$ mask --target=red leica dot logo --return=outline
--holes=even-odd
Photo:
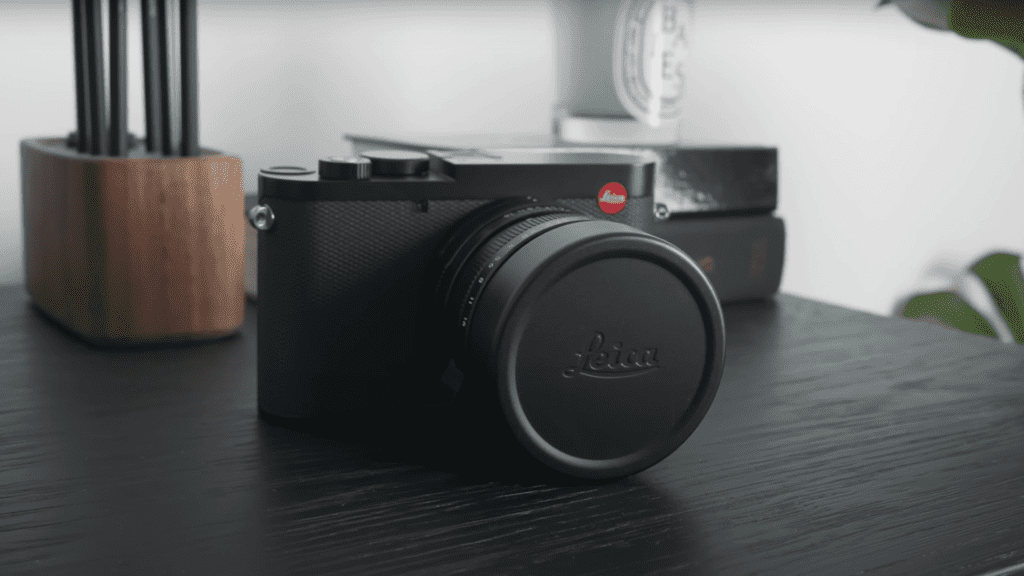
[[[621,211],[625,207],[628,197],[626,189],[620,184],[616,182],[612,182],[603,186],[598,194],[598,204],[602,211],[608,214],[615,214]]]

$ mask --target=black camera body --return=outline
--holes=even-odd
[[[673,224],[656,216],[652,194],[656,159],[637,152],[562,148],[416,152],[375,150],[358,157],[321,159],[317,171],[294,167],[265,168],[259,175],[259,200],[248,216],[258,232],[258,401],[260,413],[280,421],[349,417],[402,406],[426,405],[472,394],[493,400],[489,417],[502,421],[527,452],[548,468],[580,478],[614,478],[637,472],[665,458],[693,432],[712,402],[724,365],[724,320],[714,290],[698,266],[677,247],[644,231]]]

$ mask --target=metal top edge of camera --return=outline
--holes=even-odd
[[[294,166],[278,166],[262,169],[259,174],[259,198],[274,197],[295,200],[412,200],[493,199],[517,196],[528,196],[539,200],[592,197],[608,182],[618,182],[626,188],[630,198],[652,196],[657,157],[652,154],[622,149],[550,148],[505,148],[446,151],[432,150],[427,153],[404,150],[382,150],[368,151],[359,156],[320,158],[317,169]]]

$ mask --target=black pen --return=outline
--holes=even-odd
[[[162,144],[162,124],[160,116],[163,107],[162,100],[164,96],[160,82],[159,23],[156,5],[159,0],[141,0],[144,86],[146,137],[146,147],[149,152],[157,152],[161,150]]]
[[[91,138],[88,69],[86,62],[86,51],[85,0],[73,0],[73,32],[75,67],[77,126],[77,150],[82,153],[88,152]]]
[[[174,81],[174,62],[177,57],[172,47],[171,29],[177,29],[169,24],[174,20],[169,0],[157,0],[156,7],[158,34],[160,81],[163,91],[160,113],[161,135],[161,153],[166,156],[174,156],[180,153],[177,130],[179,120],[176,108],[181,87]]]
[[[93,154],[106,154],[107,150],[105,102],[105,84],[104,80],[102,18],[100,0],[85,0],[84,15],[86,33],[85,38],[86,51],[84,55],[87,71],[87,91],[89,95],[88,110],[91,132],[89,140],[89,152]]]
[[[126,52],[126,0],[109,0],[110,50],[110,154],[116,156],[124,156],[127,152],[127,75]]]
[[[180,0],[181,60],[181,79],[182,149],[182,156],[194,156],[199,154],[198,120],[197,51],[197,25],[196,0]]]

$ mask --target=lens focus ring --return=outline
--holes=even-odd
[[[531,217],[511,225],[495,235],[471,254],[453,284],[452,296],[449,302],[449,313],[455,316],[448,316],[454,319],[459,342],[464,342],[468,327],[472,319],[473,309],[488,281],[504,260],[532,238],[557,226],[588,219],[581,215],[558,213]]]

